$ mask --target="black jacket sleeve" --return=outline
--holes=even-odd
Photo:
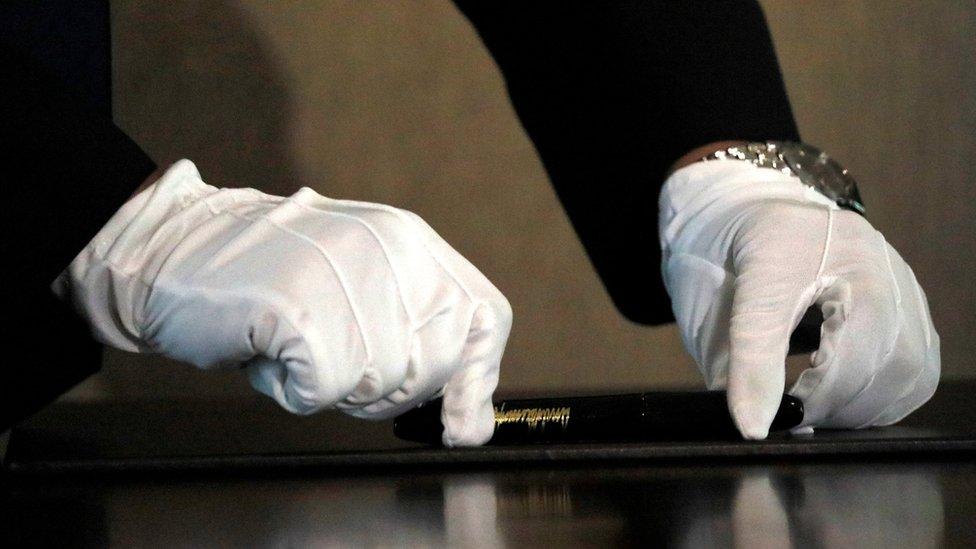
[[[632,321],[656,324],[674,319],[660,273],[660,254],[657,230],[657,199],[669,166],[688,151],[711,142],[729,140],[799,139],[764,16],[756,0],[634,0],[607,2],[560,0],[509,1],[456,0],[457,5],[473,24],[503,73],[512,103],[535,146],[564,207],[617,308]]]
[[[0,129],[0,174],[4,200],[3,231],[4,352],[3,381],[0,385],[0,432],[30,414],[100,368],[100,347],[91,340],[87,327],[50,293],[50,284],[156,166],[142,150],[110,120],[108,2],[71,0],[63,2],[9,2],[0,8],[0,112],[4,113]]]

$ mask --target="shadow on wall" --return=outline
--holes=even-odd
[[[173,2],[131,1],[112,3],[114,99],[115,120],[163,167],[185,156],[195,161],[207,182],[215,185],[252,187],[274,194],[290,194],[301,186],[289,155],[288,126],[291,102],[284,78],[257,30],[249,25],[248,15],[229,2],[178,0]],[[204,375],[189,366],[153,356],[135,356],[107,348],[102,373],[80,387],[73,396],[77,398],[144,398],[146,394],[229,396],[252,392],[237,371]]]

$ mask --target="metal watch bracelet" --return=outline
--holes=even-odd
[[[855,180],[846,169],[820,149],[804,143],[784,141],[751,142],[750,143],[726,148],[702,157],[701,161],[734,159],[749,162],[759,167],[776,169],[788,175],[796,175],[803,184],[813,188],[836,203],[840,207],[865,216],[865,208]]]

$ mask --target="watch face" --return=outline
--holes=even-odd
[[[810,145],[799,143],[776,143],[782,158],[803,182],[819,190],[842,206],[856,211],[863,214],[864,210],[855,180],[841,165],[822,151]]]

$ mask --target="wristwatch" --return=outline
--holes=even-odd
[[[813,188],[836,203],[839,207],[853,211],[861,215],[865,215],[865,209],[855,180],[846,169],[824,152],[808,144],[788,141],[767,141],[735,146],[712,153],[699,160],[705,161],[723,159],[736,159],[749,162],[757,166],[777,169],[788,175],[796,175],[803,184]]]

